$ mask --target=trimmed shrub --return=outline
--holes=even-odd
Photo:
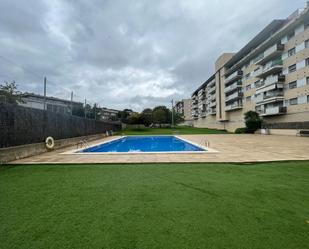
[[[244,118],[247,130],[245,131],[248,133],[253,133],[257,130],[261,128],[262,122],[262,120],[257,112],[253,111],[249,111],[244,114]]]
[[[236,134],[242,134],[247,133],[247,128],[245,127],[241,127],[243,128],[237,128],[235,131]]]

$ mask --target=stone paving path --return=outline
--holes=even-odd
[[[233,134],[221,134],[219,135],[181,135],[180,137],[191,141],[200,144],[207,139],[210,143],[210,148],[217,150],[217,153],[212,153],[192,154],[194,153],[179,154],[175,153],[171,154],[164,154],[160,153],[154,154],[137,154],[101,155],[60,154],[70,150],[76,149],[76,147],[69,147],[59,150],[11,162],[11,164],[28,164],[57,163],[83,164],[92,163],[135,163],[192,162],[245,162],[268,161],[299,160],[309,160],[309,137],[304,137],[265,135],[255,135],[243,134],[239,135]],[[94,141],[89,144],[95,144],[115,138],[116,137],[110,137]]]

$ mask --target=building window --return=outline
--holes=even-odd
[[[305,65],[308,66],[309,66],[309,59],[308,57],[305,61]]]
[[[246,97],[246,102],[251,102],[251,96],[247,96],[249,97]]]
[[[287,35],[287,40],[289,40],[295,36],[295,30],[294,30]]]
[[[251,89],[251,85],[247,85],[246,87],[246,91],[249,91]]]
[[[309,85],[309,77],[307,77],[306,80],[306,84]]]
[[[309,48],[309,39],[305,41],[305,48]]]
[[[296,71],[296,64],[294,64],[288,67],[288,72],[291,73]]]
[[[309,103],[309,95],[307,95],[307,103]]]
[[[295,47],[289,50],[288,51],[288,55],[289,57],[295,54],[296,50],[295,51]]]
[[[249,73],[245,75],[245,79],[248,79],[250,77],[250,73]]]
[[[289,104],[292,105],[297,105],[298,101],[298,99],[297,98],[293,98],[289,100]]]
[[[297,81],[294,81],[288,84],[290,90],[291,89],[297,88]]]

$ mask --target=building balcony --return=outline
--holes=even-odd
[[[215,81],[213,81],[208,84],[208,85],[210,88],[214,86],[215,86]]]
[[[284,87],[283,83],[273,83],[269,85],[265,85],[261,87],[260,87],[256,90],[256,94],[264,93],[270,91],[274,91],[278,89],[283,89]]]
[[[236,71],[230,75],[225,79],[225,84],[227,84],[239,79],[242,78],[243,72],[241,70],[237,70],[239,71]]]
[[[279,106],[275,107],[266,108],[260,111],[260,115],[263,116],[268,116],[279,115],[286,114],[287,110],[287,107]]]
[[[277,75],[268,77],[264,80],[262,80],[256,90],[257,95],[258,93],[261,89],[262,89],[274,84],[281,83],[285,82],[285,76],[283,75]]]
[[[269,94],[269,92],[266,92],[267,94],[264,93],[262,98],[258,99],[257,101],[257,105],[263,105],[271,103],[280,102],[284,101],[284,99],[283,92],[281,92]]]
[[[263,53],[263,57],[259,60],[256,63],[256,64],[263,65],[269,61],[281,55],[284,50],[284,44],[278,43],[269,48]]]
[[[228,105],[227,106],[226,104],[225,111],[229,112],[227,111],[232,111],[242,109],[243,107],[243,106],[241,102],[235,102],[235,103]]]
[[[205,93],[205,89],[200,89],[198,92],[197,96],[199,97],[200,96],[204,94]]]
[[[241,92],[236,92],[228,96],[226,96],[225,101],[226,102],[240,98],[244,97],[243,96],[243,93]]]
[[[279,73],[281,71],[282,71],[283,66],[283,62],[280,58],[279,60],[275,60],[267,64],[263,67],[261,71],[258,71],[256,77],[263,78],[264,78],[269,75]]]
[[[216,89],[216,86],[214,86],[208,89],[208,93],[212,94],[215,93]]]
[[[216,101],[212,102],[210,102],[209,107],[213,107],[216,106]]]
[[[206,116],[206,111],[202,111],[200,116],[203,118],[207,117]]]
[[[201,100],[205,100],[206,98],[206,94],[205,93],[201,95],[200,94],[198,99]]]
[[[227,87],[225,87],[224,92],[226,93],[231,92],[242,87],[242,82],[237,82]]]

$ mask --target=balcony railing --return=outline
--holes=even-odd
[[[225,79],[225,84],[229,83],[233,81],[242,77],[243,73],[241,70],[237,70],[239,71],[236,71],[230,75]]]
[[[211,115],[215,115],[216,113],[216,109],[214,108],[212,108],[210,112]]]
[[[284,100],[283,91],[275,91],[275,93],[270,92],[266,92],[266,94],[262,94],[262,98],[260,95],[257,99],[257,105],[265,104],[267,103],[280,102]]]
[[[214,80],[207,85],[210,87],[216,86],[215,85],[215,80]]]
[[[264,53],[262,58],[255,63],[260,65],[264,64],[270,60],[274,58],[279,56],[284,50],[284,44],[278,43],[267,49]]]
[[[271,76],[266,78],[265,80],[260,83],[262,83],[261,87],[270,85],[276,83],[280,83],[278,82],[283,83],[285,80],[285,76],[283,75],[274,75],[276,76]]]
[[[266,100],[270,98],[279,97],[283,97],[283,92],[282,91],[278,92],[277,91],[274,93],[270,93],[272,92],[265,94],[264,93],[263,99]]]
[[[211,93],[215,93],[216,89],[216,86],[214,86],[208,89],[208,93],[213,94]]]
[[[266,108],[260,112],[261,116],[276,115],[285,114],[287,112],[287,108],[285,107],[281,107],[277,106],[277,107]]]
[[[280,59],[276,60],[275,60],[265,65],[262,69],[256,76],[262,78],[266,77],[268,75],[280,72],[282,69],[283,61]]]
[[[225,102],[226,102],[239,98],[243,96],[243,93],[241,92],[236,92],[230,95],[225,98]]]
[[[242,102],[237,102],[230,105],[228,105],[225,107],[225,111],[230,111],[240,109],[243,107]]]
[[[212,107],[216,106],[216,101],[214,102],[212,102],[208,105],[211,107]]]
[[[233,91],[236,89],[241,88],[242,87],[242,83],[241,82],[237,82],[225,88],[224,91],[226,93]]]

